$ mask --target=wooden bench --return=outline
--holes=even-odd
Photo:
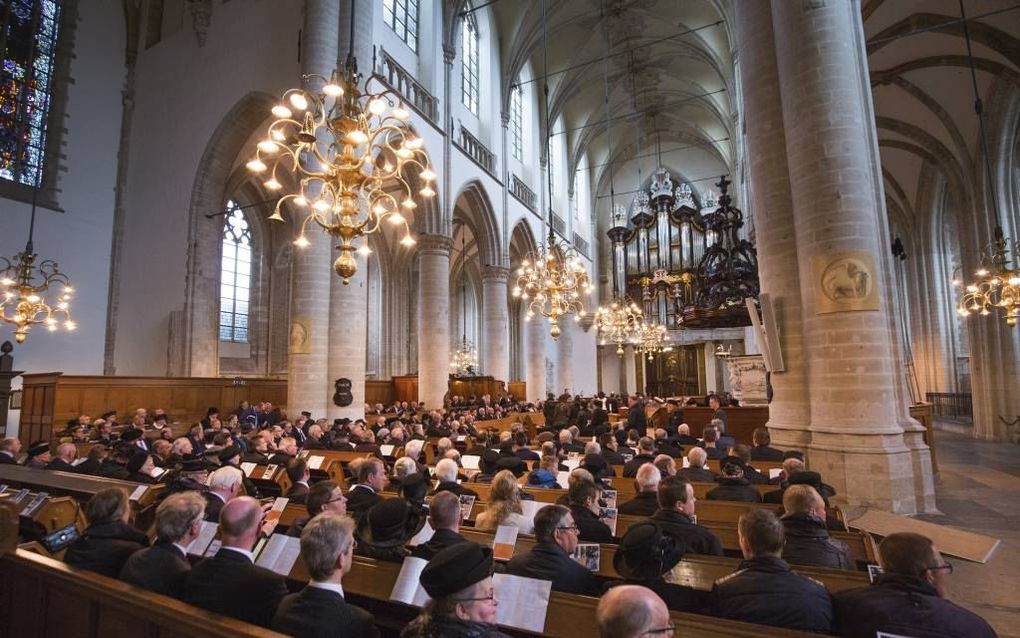
[[[84,528],[84,520],[82,512],[77,501],[70,496],[48,496],[43,492],[26,491],[22,496],[21,490],[8,489],[0,494],[0,499],[12,505],[20,518],[22,531],[32,532],[29,537],[52,533],[76,522]],[[37,498],[41,501],[36,503]]]

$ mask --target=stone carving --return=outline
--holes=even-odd
[[[290,332],[289,345],[289,352],[292,354],[311,354],[311,338],[308,319],[303,317],[292,319]]]
[[[208,32],[211,22],[212,4],[212,0],[189,0],[188,5],[192,18],[192,26],[195,33],[199,47],[203,47],[206,41]]]
[[[728,371],[728,376],[731,394],[739,401],[741,406],[754,405],[768,405],[768,396],[766,371],[762,354],[754,355],[736,355],[725,358]]]
[[[832,259],[816,258],[814,264],[816,309],[819,314],[846,311],[879,310],[879,301],[873,254],[866,251],[855,251],[839,255]]]
[[[663,167],[659,167],[653,174],[653,178],[650,187],[650,192],[653,199],[661,197],[672,197],[674,184],[667,169]]]

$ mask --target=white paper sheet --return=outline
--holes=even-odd
[[[287,577],[300,554],[300,539],[296,537],[290,537],[283,534],[273,534],[268,541],[256,560],[256,565],[269,569],[283,576]]]
[[[138,501],[145,493],[148,487],[147,485],[143,484],[135,488],[135,489],[131,494],[129,498],[130,501]]]
[[[559,486],[563,489],[569,489],[569,477],[570,473],[567,471],[561,471],[557,473],[557,482]]]
[[[417,546],[426,543],[431,539],[435,532],[427,520],[420,531],[408,541],[408,546]]]
[[[551,588],[551,581],[523,577],[497,573],[492,576],[497,603],[497,623],[504,626],[518,628],[540,634],[544,630]]]
[[[406,557],[404,560],[390,596],[391,600],[422,608],[430,599],[420,584],[420,574],[428,563],[424,558]]]
[[[780,476],[782,472],[782,468],[773,468],[769,470],[769,480],[774,479]]]
[[[578,468],[582,460],[578,458],[570,458],[562,462],[567,467],[570,472]]]
[[[250,477],[255,468],[257,464],[253,462],[242,462],[240,466],[241,469],[245,475],[245,476]]]
[[[392,456],[394,451],[395,447],[394,445],[380,445],[380,454],[385,457]]]
[[[533,525],[535,516],[540,509],[549,504],[537,501],[522,500],[521,504],[523,516],[527,518],[532,527]]]
[[[216,555],[221,547],[222,544],[220,540],[216,539],[217,540],[213,540],[203,555],[205,557],[211,557]]]
[[[461,457],[461,461],[463,468],[470,470],[479,470],[480,457],[473,455],[466,455]]]
[[[187,548],[187,553],[191,555],[202,556],[213,540],[219,527],[216,523],[206,521],[202,521],[200,531],[198,536]]]
[[[513,557],[514,549],[519,532],[519,528],[512,526],[500,525],[497,528],[493,541],[494,560],[508,561]]]
[[[317,470],[321,468],[322,464],[325,460],[325,457],[321,456],[309,456],[307,459],[307,467],[311,470]]]
[[[685,455],[682,459],[682,467],[685,468],[689,468],[690,464],[689,460]]]

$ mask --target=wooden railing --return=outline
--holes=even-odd
[[[460,125],[458,134],[455,138],[455,145],[459,148],[488,173],[498,180],[496,172],[496,159],[495,154],[491,151],[469,131],[462,125]]]
[[[934,393],[930,392],[926,394],[926,401],[932,404],[935,417],[972,420],[973,416],[972,401],[972,395],[968,393]]]
[[[439,121],[439,101],[418,82],[411,73],[406,70],[383,49],[379,46],[376,50],[376,76],[399,94],[422,115],[438,127]]]
[[[537,196],[516,174],[510,173],[508,177],[510,185],[509,190],[512,195],[533,212],[537,212]]]

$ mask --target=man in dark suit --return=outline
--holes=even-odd
[[[353,469],[358,483],[349,490],[348,497],[347,510],[354,518],[359,518],[373,506],[381,500],[379,493],[385,489],[386,478],[385,466],[382,461],[376,458],[359,459],[358,464],[352,463]]]
[[[667,455],[673,458],[678,458],[682,456],[684,451],[682,447],[674,443],[671,439],[667,438],[667,433],[665,429],[659,428],[654,431],[655,437],[655,445],[657,453]]]
[[[68,472],[74,472],[74,467],[73,462],[77,455],[77,449],[74,443],[63,443],[58,446],[55,457],[46,465],[45,469]]]
[[[135,552],[126,562],[119,575],[119,579],[140,588],[174,597],[180,597],[184,581],[191,569],[187,556],[187,547],[198,537],[204,516],[205,502],[198,492],[188,491],[169,495],[156,510],[156,543],[152,546]]]
[[[654,463],[655,457],[654,439],[645,436],[638,439],[638,454],[629,461],[625,463],[623,473],[624,478],[635,478],[639,468],[646,463]]]
[[[615,539],[609,526],[599,519],[600,508],[599,503],[600,490],[596,485],[586,480],[576,480],[569,486],[568,499],[570,511],[578,528],[578,540],[589,543],[614,543]]]
[[[298,504],[304,504],[310,490],[309,479],[310,481],[310,472],[306,461],[301,458],[296,458],[289,461],[286,467],[286,471],[292,485],[285,495],[292,502]]]
[[[680,470],[677,474],[691,482],[701,482],[714,483],[717,477],[717,475],[704,467],[708,457],[706,451],[700,447],[695,447],[690,449],[687,455],[689,466]]]
[[[723,423],[718,434],[723,434],[727,432],[728,428],[728,417],[726,412],[722,405],[722,401],[720,397],[716,395],[711,395],[709,398],[709,406],[713,411],[713,415],[712,419],[718,419]]]
[[[17,459],[21,450],[22,444],[18,438],[7,438],[0,441],[0,464],[17,464]]]
[[[642,397],[631,397],[628,401],[629,409],[627,419],[627,430],[634,429],[643,434],[647,431],[648,424],[645,409],[645,403]]]
[[[295,458],[298,452],[298,448],[297,441],[291,437],[285,437],[280,440],[276,453],[269,458],[269,464],[286,466],[291,459]]]
[[[354,537],[354,523],[349,517],[325,512],[308,523],[301,535],[301,557],[309,572],[310,580],[300,592],[286,596],[280,604],[271,625],[273,630],[300,638],[377,638],[380,634],[371,615],[363,609],[347,603],[341,580],[350,570],[353,559]]]
[[[726,456],[725,450],[718,446],[720,432],[716,427],[712,426],[704,427],[703,436],[702,448],[706,451],[708,459],[719,460]]]
[[[619,515],[652,516],[658,509],[658,486],[661,480],[661,474],[658,468],[651,464],[647,464],[639,468],[635,481],[636,491],[634,497],[618,506]]]
[[[754,446],[751,450],[751,460],[756,461],[784,461],[784,451],[771,447],[771,439],[769,431],[764,426],[753,430],[753,440]]]
[[[315,424],[308,428],[308,436],[302,446],[302,449],[307,450],[324,450],[329,448],[324,439],[324,433],[321,425]]]
[[[618,444],[615,438],[611,432],[607,432],[600,435],[598,438],[601,450],[601,455],[608,465],[624,465],[626,461],[624,457],[618,452]]]
[[[568,508],[560,505],[547,505],[539,510],[534,519],[534,530],[537,542],[531,552],[516,556],[507,563],[507,574],[552,581],[552,590],[566,593],[593,596],[599,596],[602,588],[596,576],[571,557],[578,544],[578,528]]]
[[[435,530],[433,536],[426,542],[415,547],[411,556],[428,560],[441,550],[456,544],[468,542],[459,532],[461,520],[461,507],[459,497],[450,491],[437,493],[429,503],[428,523]]]
[[[707,528],[697,525],[694,521],[696,500],[692,485],[685,479],[676,476],[664,478],[660,483],[658,490],[659,509],[649,520],[662,526],[664,533],[673,537],[684,554],[689,553],[722,556],[723,552],[720,542]]]
[[[435,477],[440,481],[432,493],[433,495],[445,492],[450,492],[458,496],[465,495],[473,496],[478,500],[478,493],[456,482],[459,469],[455,460],[443,458],[435,465]]]
[[[225,504],[237,497],[243,484],[243,474],[240,469],[230,466],[217,469],[209,476],[208,489],[203,495],[206,501],[205,520],[214,523],[219,521],[220,514]]]
[[[186,579],[183,600],[200,608],[268,628],[282,599],[287,593],[285,578],[271,571],[255,565],[251,550],[263,529],[264,514],[258,502],[250,497],[238,497],[223,506],[220,516],[221,547],[215,555],[200,562],[191,571]]]
[[[675,445],[687,447],[698,445],[698,440],[694,437],[690,435],[690,426],[686,423],[682,423],[676,428],[677,435],[671,438]]]

